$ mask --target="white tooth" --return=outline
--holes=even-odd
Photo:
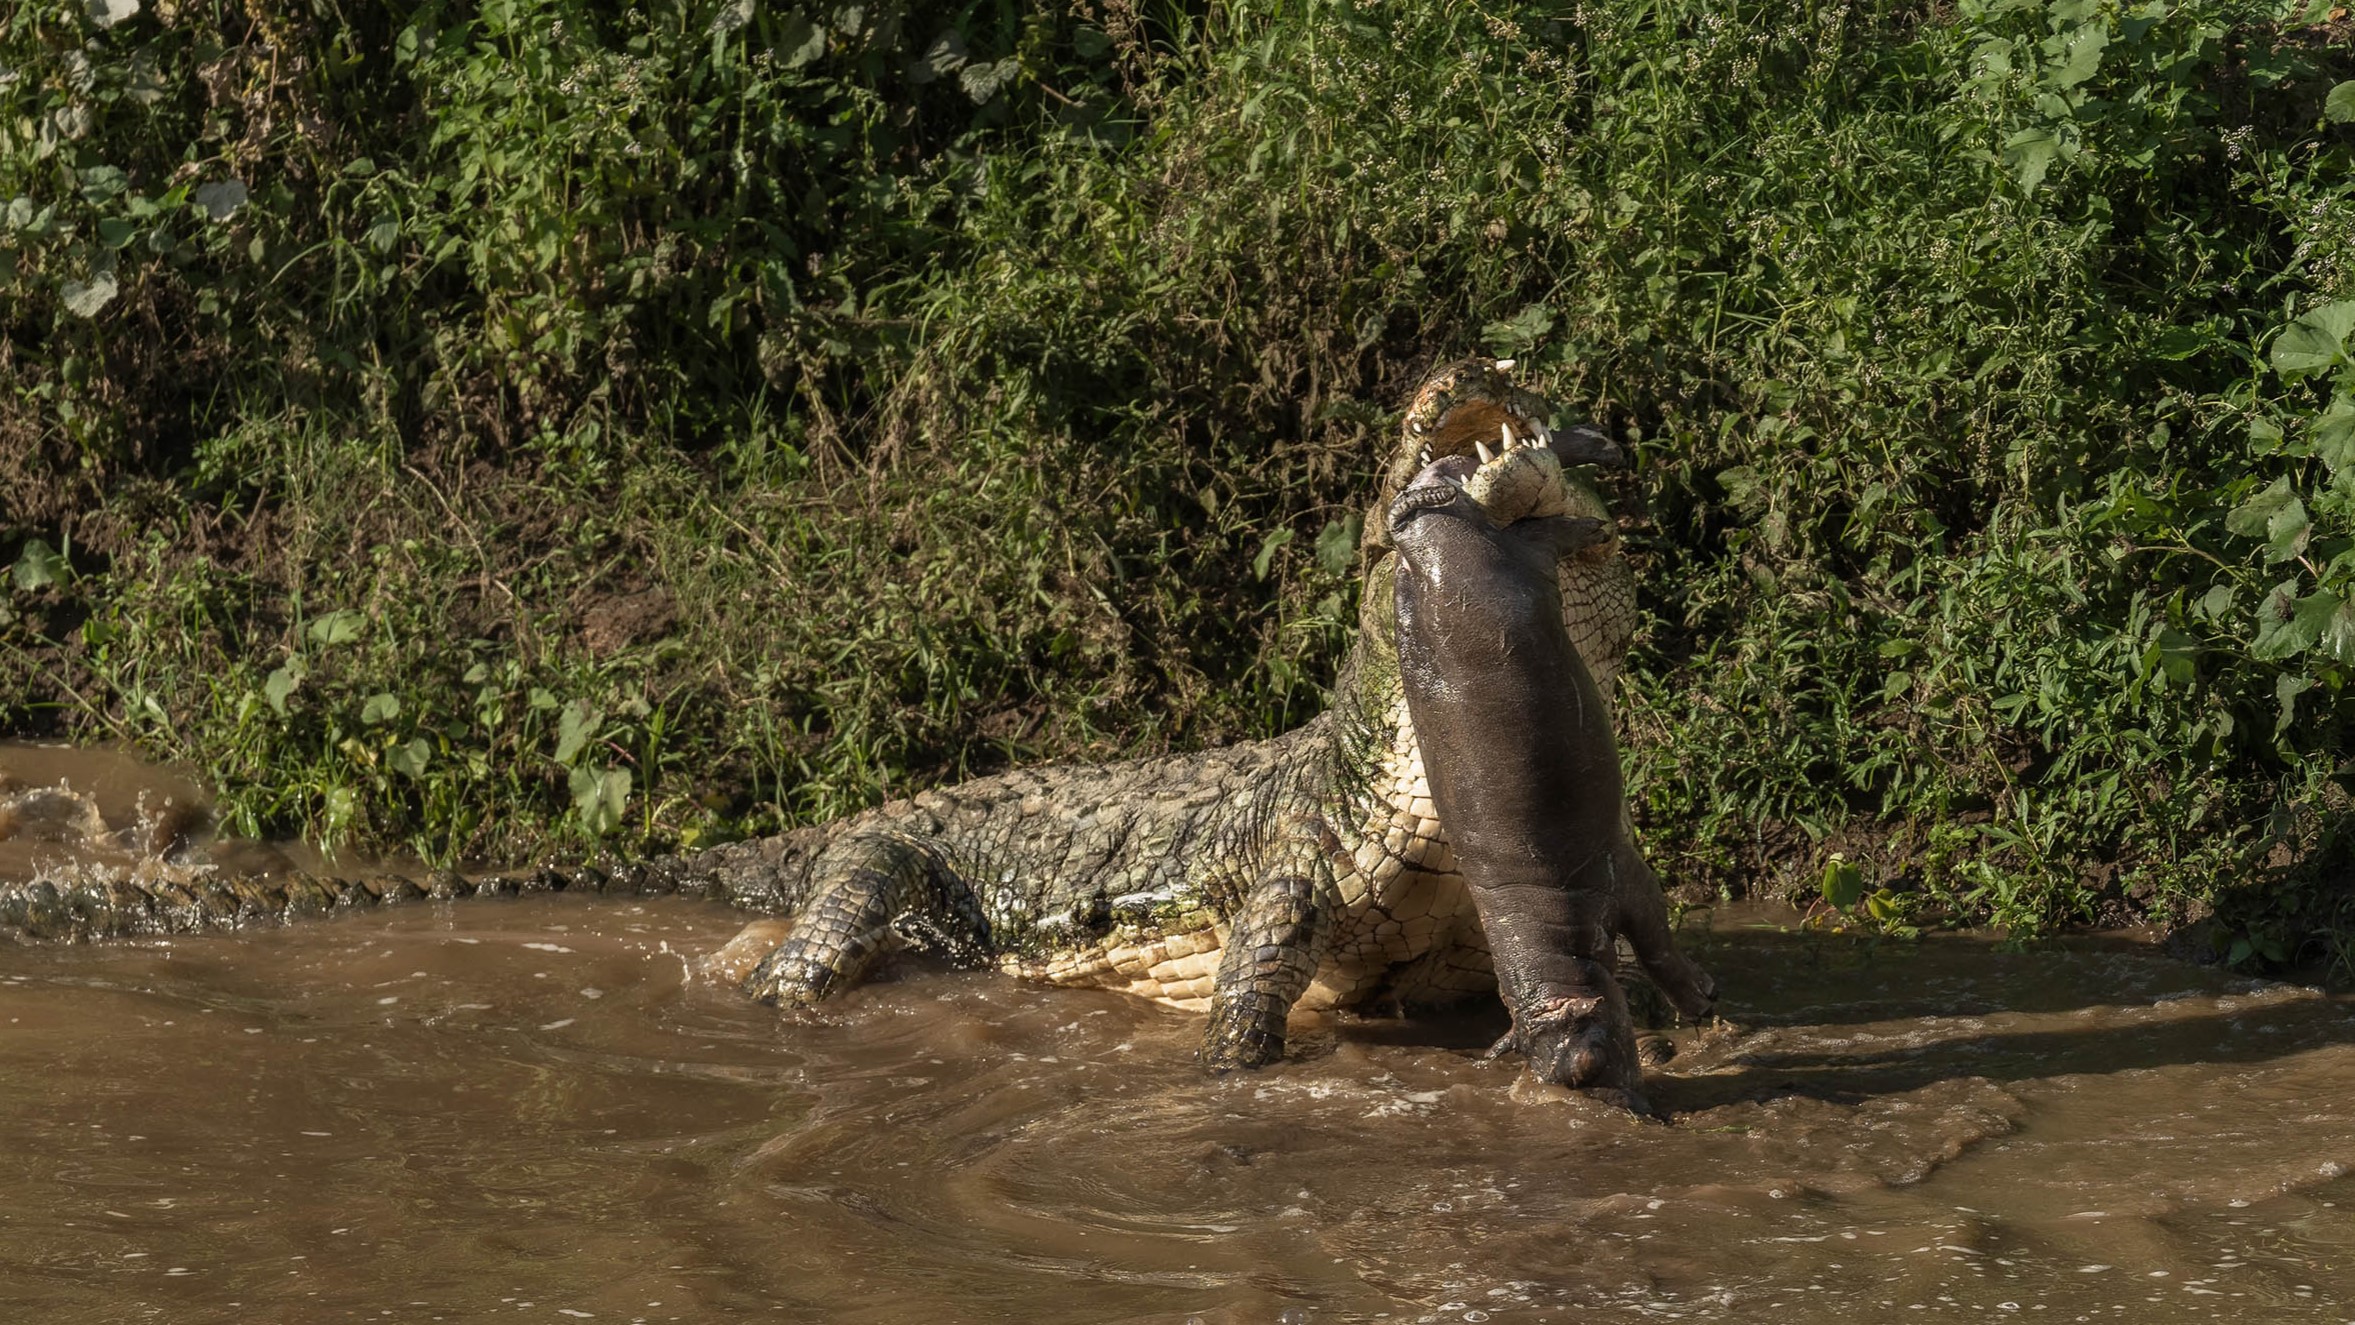
[[[1510,358],[1501,358],[1494,361],[1494,368],[1499,371],[1509,371],[1517,367],[1517,360]]]
[[[1420,420],[1411,425],[1411,432],[1416,435],[1420,436],[1428,431],[1428,425]]]
[[[1481,442],[1475,442],[1475,449],[1479,460],[1483,465],[1493,460],[1494,456],[1485,443]]]
[[[1553,437],[1550,427],[1541,422],[1537,426],[1537,444],[1550,447],[1552,443]]]
[[[1432,463],[1432,453],[1428,447],[1423,447],[1419,454],[1419,463],[1426,466]]]
[[[1510,421],[1500,423],[1500,432],[1504,450],[1508,452],[1516,448],[1521,444],[1514,434]]]

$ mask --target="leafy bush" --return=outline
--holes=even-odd
[[[620,832],[638,845],[760,830],[1016,759],[1147,750],[1272,732],[1312,712],[1354,617],[1351,522],[1406,386],[1431,358],[1485,346],[1632,442],[1650,629],[1624,693],[1640,820],[1669,875],[1701,889],[1811,887],[1835,849],[1893,914],[1990,917],[2025,933],[2077,919],[2216,914],[2228,957],[2288,961],[2346,931],[2340,830],[2355,651],[2355,48],[2343,13],[2252,3],[1717,4],[1591,0],[1569,10],[1426,5],[795,6],[738,0],[651,11],[571,0],[371,7],[94,0],[0,18],[0,363],[0,555],[16,557],[0,703],[17,729],[124,738],[203,766],[241,827],[500,856]]]

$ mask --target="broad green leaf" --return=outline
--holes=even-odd
[[[393,720],[400,713],[400,703],[396,696],[388,692],[381,692],[369,697],[364,703],[361,714],[362,723],[369,725],[377,725]]]
[[[47,543],[38,539],[30,539],[24,545],[11,570],[12,580],[18,590],[28,592],[60,584],[66,579],[70,569],[65,559]]]
[[[2060,147],[2059,138],[2049,129],[2027,129],[2011,135],[2004,144],[2003,159],[2005,167],[2016,179],[2024,191],[2032,192],[2039,187]]]
[[[2291,489],[2287,476],[2276,478],[2272,485],[2249,498],[2226,515],[2226,527],[2229,532],[2251,538],[2266,537],[2270,521],[2282,510],[2297,499]]]
[[[2350,331],[2355,331],[2355,300],[2339,300],[2322,306],[2293,321],[2274,342],[2270,351],[2270,360],[2276,371],[2287,377],[2326,371],[2340,359]]]
[[[2258,634],[2250,648],[2251,655],[2266,662],[2294,657],[2317,645],[2342,604],[2336,595],[2324,590],[2301,598],[2297,594],[2298,581],[2290,580],[2275,586],[2265,597],[2257,613]]]
[[[559,764],[572,765],[581,751],[596,734],[601,722],[601,714],[583,701],[577,700],[565,707],[559,719],[558,741],[554,757]]]
[[[2314,600],[2328,599],[2334,604],[2320,624],[2316,645],[2322,652],[2343,665],[2355,666],[2355,600],[2338,601],[2336,596],[2325,591],[2312,596]],[[2306,602],[2302,600],[2298,611],[2303,616],[2308,610]],[[2318,601],[2315,609],[2318,615],[2321,605]]]
[[[2355,122],[2355,80],[2348,80],[2335,85],[2326,96],[2324,103],[2324,114],[2327,119],[2341,123]]]
[[[932,83],[953,73],[969,62],[969,51],[961,35],[953,29],[945,32],[928,47],[922,56],[910,62],[906,71],[908,81],[919,85]]]
[[[958,72],[960,86],[975,104],[985,104],[1015,78],[1020,69],[1020,61],[1012,56],[995,62],[976,62],[965,65]]]
[[[63,303],[70,312],[85,318],[94,318],[118,293],[117,281],[112,271],[95,272],[88,281],[68,279],[61,283],[60,292]]]
[[[2098,70],[2104,53],[2110,41],[2109,33],[2102,27],[2090,25],[2079,29],[2068,41],[2063,59],[2052,70],[2045,81],[2054,88],[2065,89],[2076,87],[2091,78]]]
[[[1268,579],[1275,554],[1294,539],[1294,531],[1287,527],[1273,531],[1265,536],[1253,563],[1254,575],[1261,580]]]
[[[2277,734],[2287,730],[2296,720],[2296,699],[2316,684],[2312,678],[2301,675],[2283,674],[2277,678],[2276,691],[2278,714],[2275,730]]]
[[[119,167],[101,164],[80,171],[81,190],[86,201],[100,204],[121,194],[129,188],[128,175]]]
[[[827,31],[800,13],[793,13],[784,18],[775,46],[786,69],[798,69],[824,56],[827,46]]]
[[[130,220],[117,217],[106,217],[98,222],[97,228],[100,241],[105,247],[118,249],[126,245],[136,236],[137,228]]]
[[[568,781],[574,807],[584,826],[593,835],[604,836],[622,824],[633,780],[630,770],[623,768],[600,771],[578,766],[571,771]]]
[[[414,737],[405,743],[393,746],[386,751],[385,761],[389,768],[413,779],[422,778],[432,756],[432,746],[424,737]]]
[[[2311,519],[2303,502],[2293,495],[2288,502],[2269,519],[2267,526],[2267,563],[2272,564],[2292,560],[2303,553],[2311,535]]]
[[[1526,353],[1537,345],[1556,325],[1556,317],[1548,307],[1542,304],[1533,304],[1524,307],[1510,318],[1489,323],[1483,328],[1482,339],[1487,348],[1493,352],[1507,356]]]
[[[215,222],[227,220],[247,201],[249,194],[246,186],[242,181],[232,178],[224,180],[208,182],[197,187],[193,195],[195,202],[204,208],[209,218]]]
[[[2335,473],[2355,466],[2355,397],[2342,393],[2335,396],[2329,407],[2308,425],[2314,452]]]
[[[1729,503],[1738,509],[1749,511],[1762,507],[1765,503],[1762,478],[1753,467],[1744,465],[1720,470],[1715,476],[1718,483],[1726,492]]]
[[[1864,893],[1864,883],[1862,871],[1856,864],[1847,860],[1843,854],[1834,852],[1827,861],[1820,880],[1820,890],[1825,901],[1837,909],[1845,911],[1855,906]]]
[[[330,612],[313,620],[307,630],[312,639],[323,645],[332,646],[343,644],[359,638],[365,621],[361,613],[347,608]]]
[[[308,670],[301,658],[290,658],[287,662],[268,674],[263,687],[265,697],[281,718],[287,715],[287,700],[300,685]]]
[[[1315,554],[1319,565],[1331,575],[1346,575],[1354,563],[1362,532],[1362,517],[1354,512],[1344,518],[1328,522],[1317,536]]]

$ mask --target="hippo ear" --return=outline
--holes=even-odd
[[[1615,523],[1601,519],[1556,516],[1523,521],[1511,527],[1513,532],[1546,546],[1556,560],[1567,558],[1610,543],[1618,536]]]
[[[1554,434],[1551,444],[1565,465],[1588,464],[1616,468],[1625,467],[1628,462],[1625,452],[1605,431],[1591,424],[1574,424]]]

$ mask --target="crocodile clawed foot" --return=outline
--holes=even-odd
[[[775,1007],[797,1008],[813,1006],[823,1000],[836,979],[835,973],[824,965],[783,949],[770,953],[743,981],[741,987],[745,993],[763,1004]]]

